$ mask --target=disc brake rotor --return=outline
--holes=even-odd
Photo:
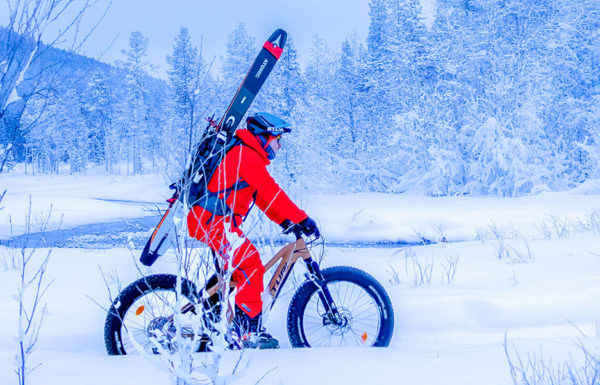
[[[339,320],[337,323],[334,319],[332,322],[331,317],[324,315],[323,318],[323,324],[328,330],[331,334],[338,335],[342,335],[352,328],[352,315],[350,311],[344,308],[338,308],[338,314]]]

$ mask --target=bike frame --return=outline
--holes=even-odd
[[[275,254],[265,265],[265,272],[269,271],[277,265],[276,269],[262,296],[263,304],[263,323],[268,316],[276,301],[296,262],[301,258],[305,263],[308,271],[307,278],[317,285],[320,299],[324,306],[330,321],[335,323],[340,322],[340,317],[331,295],[323,281],[323,277],[318,263],[312,259],[309,249],[300,234],[296,233],[296,241],[286,245]],[[199,294],[200,298],[208,298],[214,295],[225,286],[213,276],[207,282],[206,286]],[[182,313],[186,313],[195,310],[195,306],[190,303],[182,308]],[[238,282],[232,281],[228,287],[235,288]]]

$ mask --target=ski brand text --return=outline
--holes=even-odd
[[[256,78],[260,78],[261,75],[263,71],[268,63],[268,59],[265,59],[261,65],[255,76]]]

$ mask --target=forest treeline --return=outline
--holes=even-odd
[[[500,1],[438,0],[433,24],[424,24],[418,0],[371,0],[369,35],[363,40],[351,33],[340,46],[330,47],[322,37],[315,36],[310,54],[300,62],[292,34],[283,56],[249,112],[268,111],[292,122],[294,129],[273,169],[279,181],[289,187],[328,192],[418,192],[432,195],[495,194],[510,196],[570,188],[600,174],[600,2],[592,0],[572,1],[508,0]],[[1,118],[0,157],[3,173],[22,163],[30,173],[80,173],[93,168],[107,173],[130,174],[165,171],[175,176],[206,125],[206,117],[222,113],[253,60],[264,37],[251,37],[242,23],[229,34],[218,72],[213,59],[204,57],[185,27],[181,28],[168,55],[169,69],[165,81],[151,77],[146,52],[151,43],[141,32],[133,32],[118,64],[110,65],[54,48],[38,49],[31,61],[32,43],[6,28],[0,29]],[[14,86],[22,98],[9,103]],[[24,65],[28,65],[23,83],[17,77]]]

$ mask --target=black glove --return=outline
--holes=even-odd
[[[316,223],[312,218],[308,217],[302,221],[298,224],[303,233],[307,236],[311,236],[313,235],[318,238],[320,237],[320,233]]]
[[[283,230],[283,234],[290,234],[294,229],[297,225],[292,222],[288,219],[286,219],[279,225],[281,226]]]

